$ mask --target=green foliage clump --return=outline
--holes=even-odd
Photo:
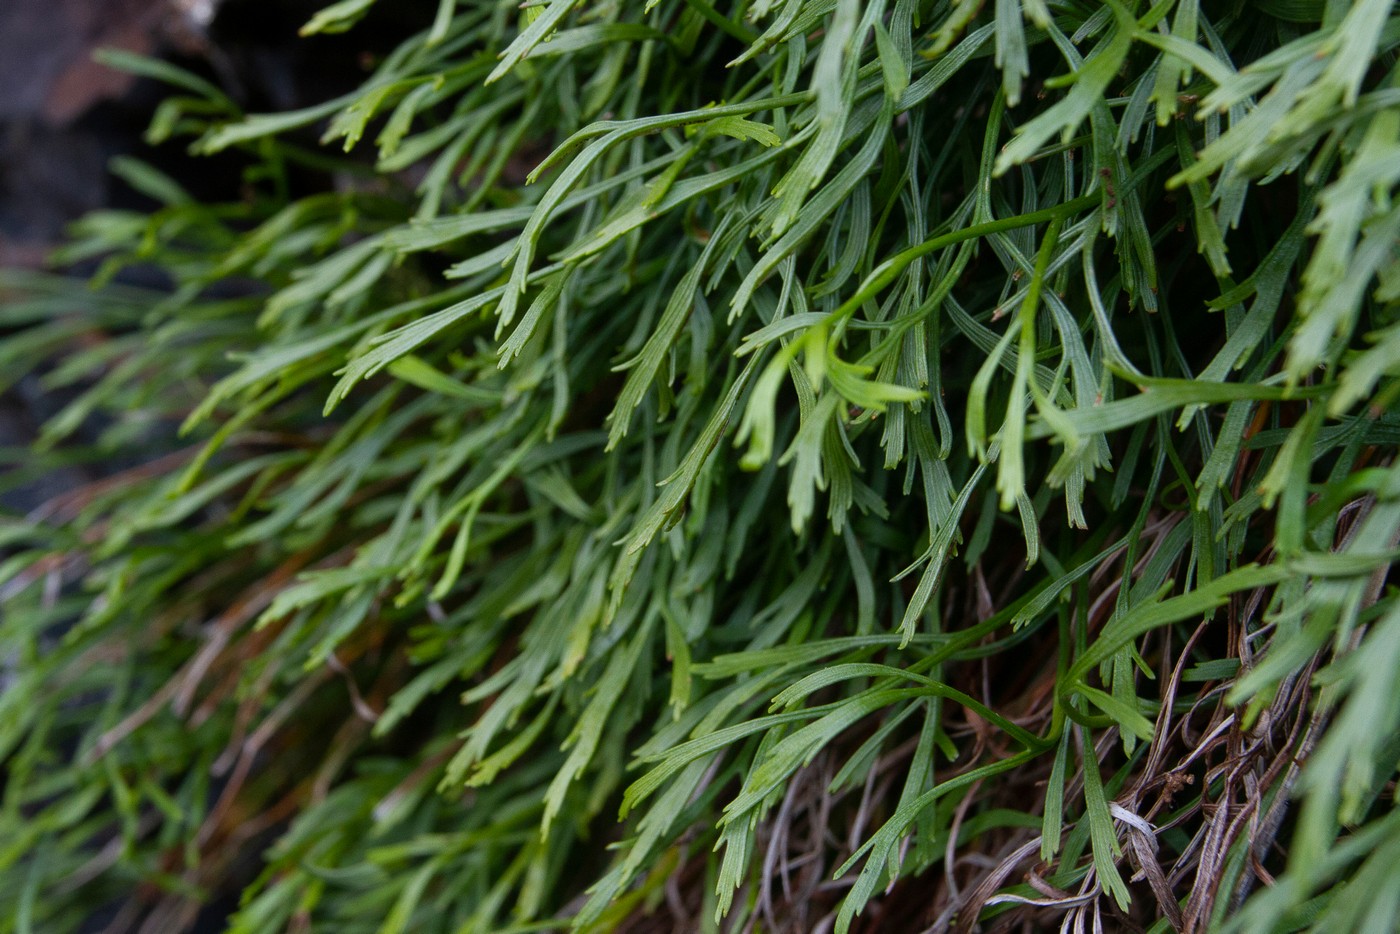
[[[107,464],[106,475],[2,526],[0,932],[58,932],[107,916],[119,930],[181,931],[213,911],[234,931],[903,930],[1089,924],[1169,930],[1393,930],[1399,921],[1400,603],[1386,578],[1400,538],[1400,199],[1400,20],[1390,0],[1107,0],[834,0],[442,2],[353,92],[302,111],[247,116],[215,85],[164,63],[113,54],[111,63],[172,84],[149,135],[243,158],[242,198],[203,204],[146,164],[119,159],[116,172],[160,207],[89,215],[61,259],[102,261],[92,289],[11,274],[0,351],[6,387],[30,370],[71,399],[31,452],[8,451],[11,487],[64,463]],[[375,0],[340,0],[306,24],[307,34],[353,29]],[[121,284],[127,266],[157,270],[170,285],[158,292]]]

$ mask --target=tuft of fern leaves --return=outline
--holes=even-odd
[[[235,895],[228,931],[932,930],[1091,924],[1163,930],[1393,930],[1399,923],[1400,605],[1388,573],[1400,542],[1400,200],[1400,18],[1390,0],[1108,1],[803,0],[495,3],[446,0],[350,94],[295,112],[247,115],[219,88],[170,64],[112,52],[107,62],[169,83],[149,138],[243,157],[243,198],[209,205],[132,158],[112,167],[159,208],[87,216],[59,261],[102,261],[90,289],[45,276],[5,275],[0,384],[32,372],[71,400],[30,451],[5,451],[9,486],[68,462],[108,463],[107,476],[0,524],[1,932],[77,930],[105,911],[117,930],[177,931]],[[305,24],[306,36],[353,29],[376,0],[340,0]],[[123,285],[130,266],[159,270],[168,289]],[[310,193],[289,181],[296,168],[326,179]]]

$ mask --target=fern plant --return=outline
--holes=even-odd
[[[112,167],[159,208],[87,216],[58,261],[102,260],[92,283],[14,273],[4,279],[3,384],[31,371],[72,399],[30,451],[6,451],[11,485],[67,462],[108,464],[104,477],[2,524],[0,931],[184,930],[212,917],[232,931],[873,930],[1081,929],[1382,931],[1400,924],[1393,868],[1400,855],[1400,604],[1387,576],[1400,539],[1400,320],[1400,18],[1390,1],[782,0],[441,2],[353,93],[298,111],[248,115],[219,86],[167,63],[110,52],[108,63],[170,84],[148,136],[243,157],[242,198],[210,205],[133,158]],[[354,29],[376,0],[340,0],[305,24],[306,36]],[[123,284],[129,266],[159,270],[160,291]]]

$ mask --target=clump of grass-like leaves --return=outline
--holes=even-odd
[[[88,216],[61,260],[103,260],[92,291],[38,276],[6,278],[0,381],[31,371],[72,399],[31,452],[7,452],[11,485],[64,462],[120,462],[31,515],[2,520],[0,931],[70,931],[106,911],[115,930],[180,931],[207,905],[241,892],[229,930],[373,932],[595,930],[963,930],[1101,924],[1113,929],[1385,931],[1400,923],[1394,868],[1400,858],[1400,602],[1386,578],[1400,538],[1400,199],[1400,20],[1391,1],[781,0],[442,2],[355,92],[301,111],[251,116],[207,80],[153,60],[111,55],[111,63],[170,83],[149,135],[244,156],[243,199],[208,205],[134,159],[114,168],[161,207]],[[307,34],[353,29],[375,0],[340,0],[306,24]],[[159,270],[170,287],[154,293],[121,284],[129,264]],[[326,180],[320,191],[288,183],[293,166]]]

